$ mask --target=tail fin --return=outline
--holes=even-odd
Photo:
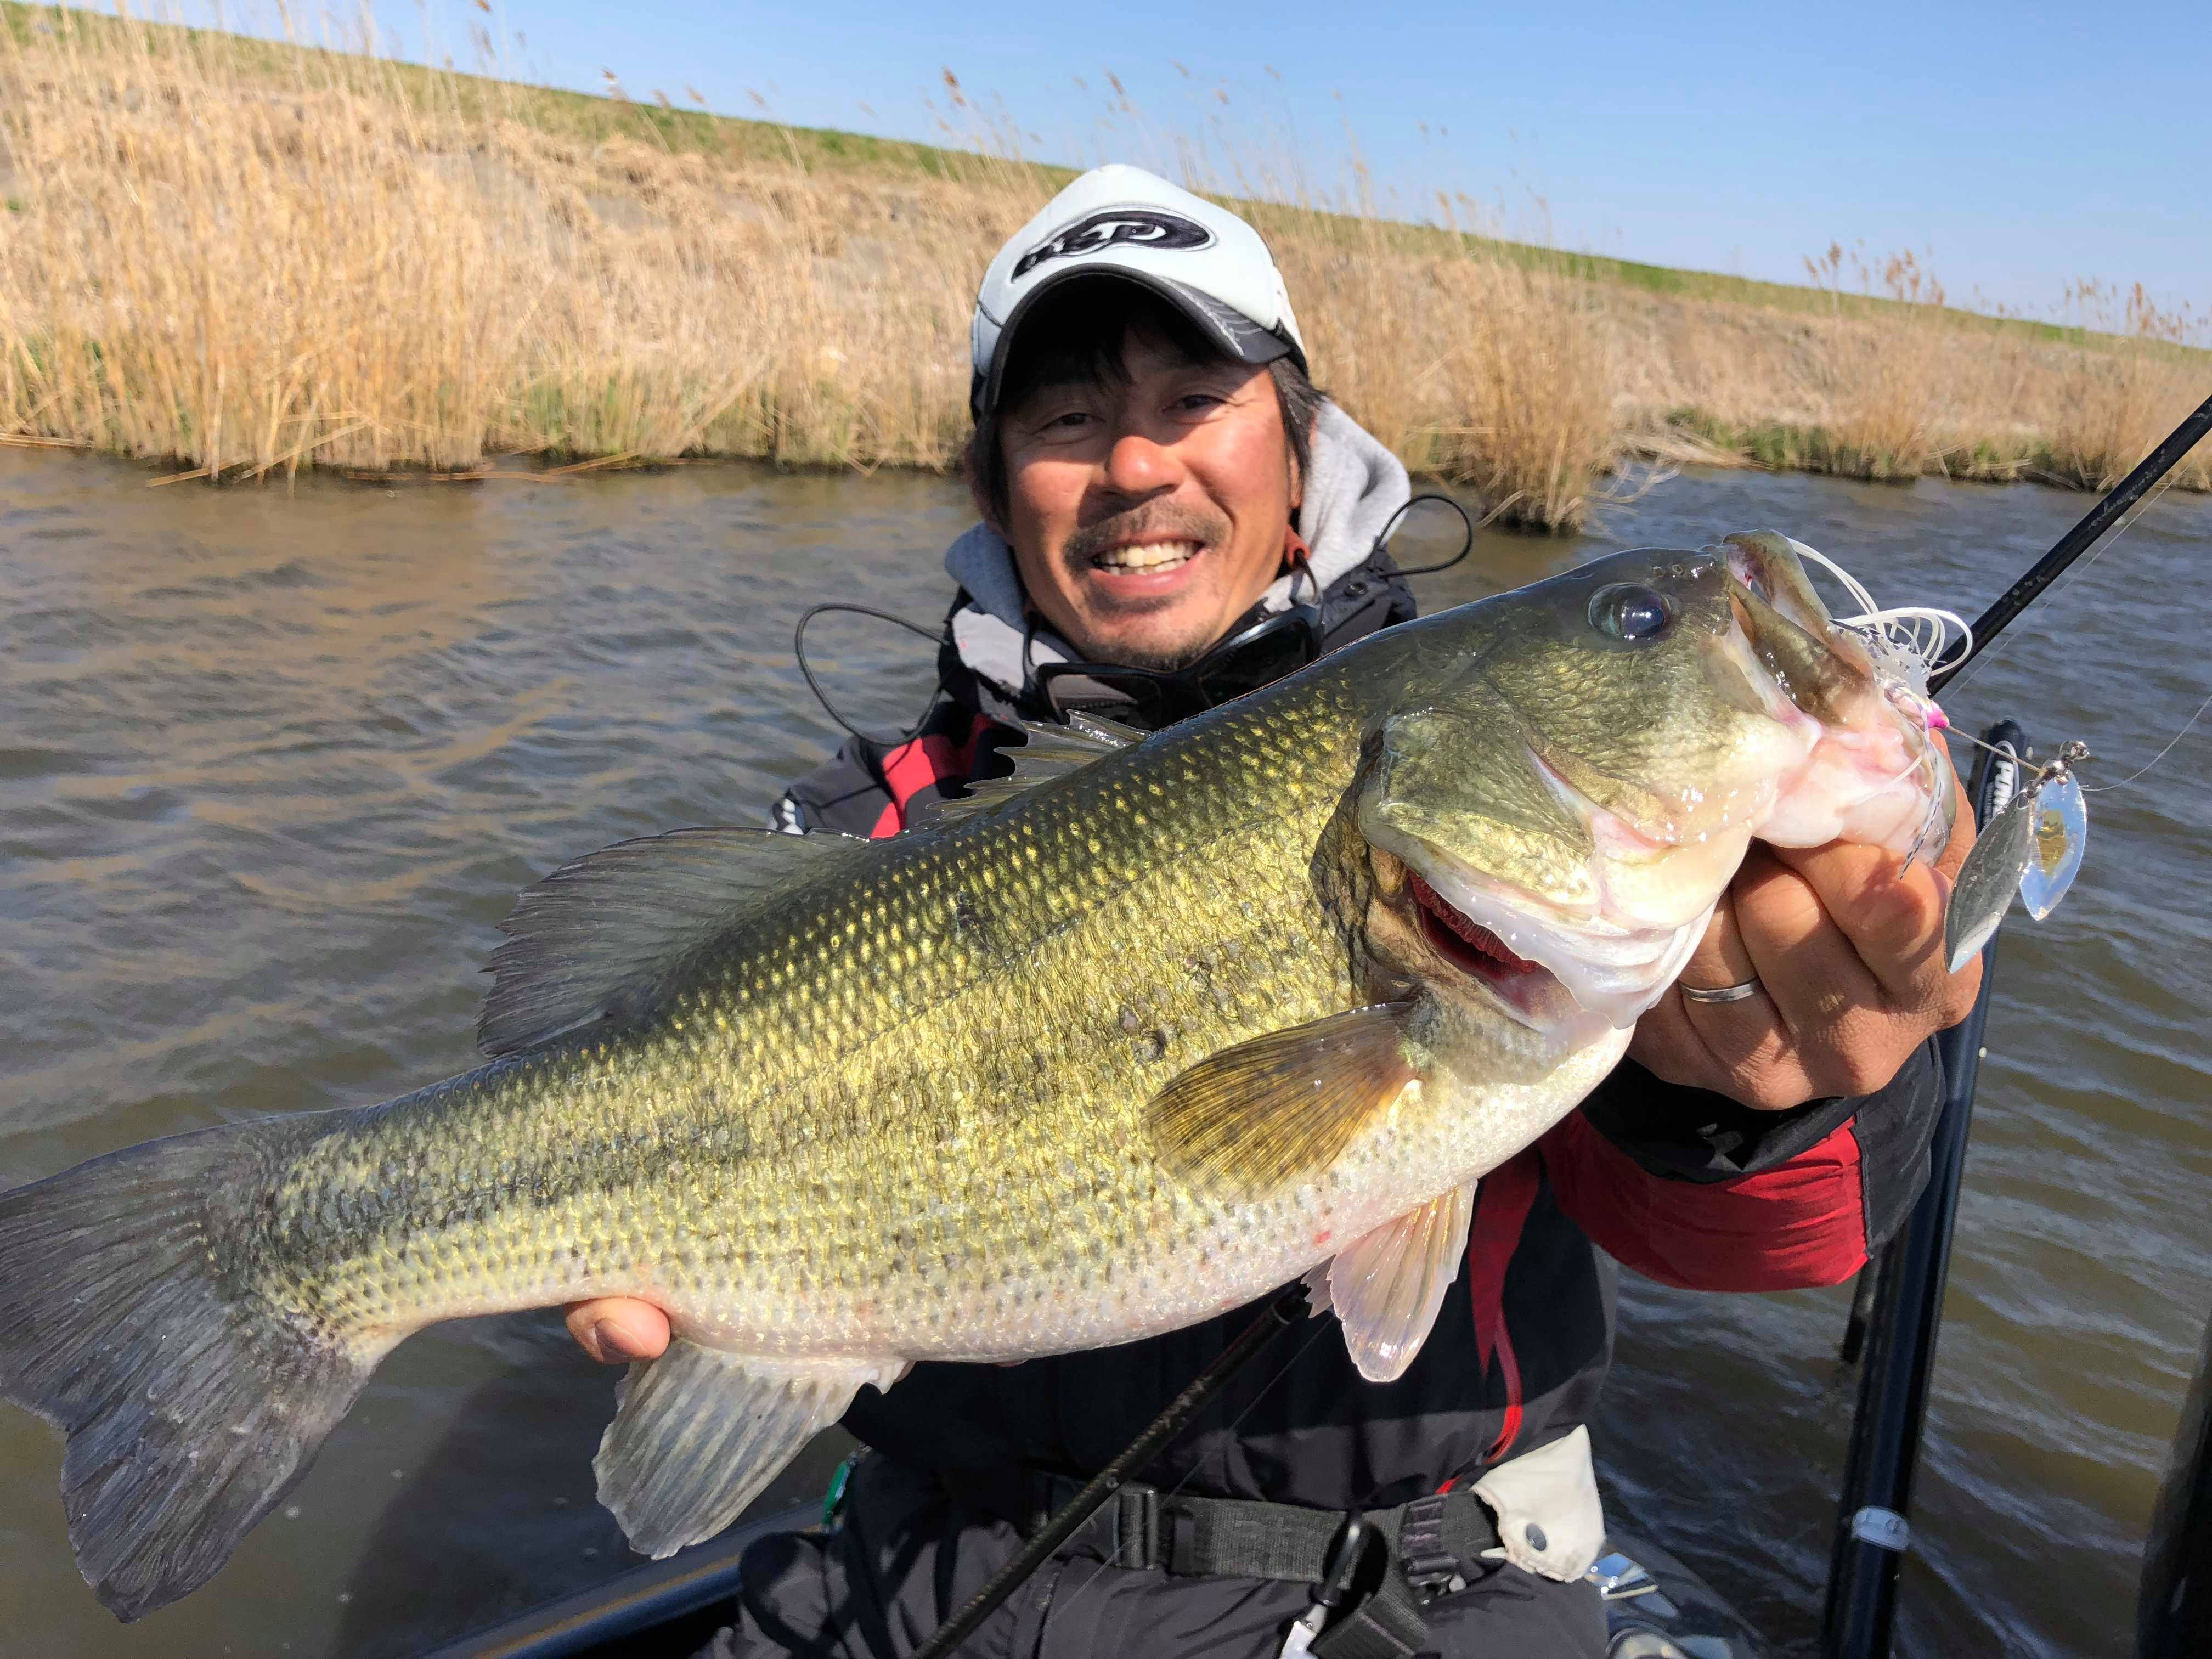
[[[187,1594],[218,1571],[240,1540],[303,1474],[323,1438],[349,1407],[378,1357],[319,1335],[249,1296],[229,1267],[250,1245],[254,1204],[283,1128],[258,1124],[200,1132],[129,1148],[0,1197],[0,1395],[41,1415],[66,1434],[62,1494],[80,1569],[105,1606],[126,1622]]]

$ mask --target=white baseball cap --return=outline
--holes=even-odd
[[[1073,279],[1105,275],[1136,283],[1177,307],[1233,360],[1261,365],[1288,355],[1307,368],[1303,342],[1282,278],[1262,239],[1244,220],[1140,168],[1115,163],[1091,170],[1071,183],[1005,245],[989,264],[979,289],[971,331],[971,410],[979,419],[996,404],[1010,344],[1022,319],[1042,295]]]

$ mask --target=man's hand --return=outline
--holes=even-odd
[[[1678,983],[1640,1021],[1628,1054],[1663,1080],[1717,1091],[1755,1109],[1783,1110],[1819,1097],[1866,1095],[1883,1087],[1927,1036],[1964,1018],[1978,991],[1979,957],[1953,976],[1943,967],[1944,911],[1958,868],[1974,839],[1972,817],[1961,789],[1952,842],[1933,868],[1920,863],[1899,878],[1893,854],[1838,842],[1812,849],[1774,848],[1755,842]],[[1684,1000],[1679,984],[1712,988],[1739,984],[1756,975],[1761,989],[1745,1000],[1716,1005]]]
[[[628,1297],[608,1297],[569,1305],[565,1320],[569,1333],[587,1354],[604,1364],[617,1364],[656,1358],[666,1349],[672,1334],[665,1313],[652,1304]]]
[[[654,1304],[634,1298],[610,1297],[568,1304],[564,1319],[570,1334],[590,1357],[605,1364],[623,1364],[658,1358],[668,1346],[672,1333],[666,1315]],[[997,1362],[1007,1367],[1023,1363],[1019,1360]]]

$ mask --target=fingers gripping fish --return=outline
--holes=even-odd
[[[662,1555],[719,1530],[862,1386],[888,1387],[916,1359],[1001,1360],[1110,1345],[1201,1321],[1313,1272],[1364,1375],[1395,1377],[1416,1356],[1466,1247],[1474,1182],[1554,1123],[1607,1073],[1692,948],[1753,836],[1803,845],[1844,836],[1906,852],[1952,786],[1942,750],[1886,696],[1864,649],[1829,621],[1786,543],[1765,536],[1698,552],[1638,550],[1372,637],[1255,695],[1156,735],[1034,728],[1014,780],[980,786],[930,825],[884,843],[708,829],[621,845],[556,871],[517,905],[480,1025],[483,1067],[384,1104],[221,1127],[129,1148],[0,1198],[0,1392],[64,1431],[64,1497],[81,1569],[108,1607],[131,1620],[198,1587],[298,1477],[386,1351],[433,1322],[619,1293],[665,1308],[676,1340],[628,1379],[596,1462],[601,1495],[640,1549]]]

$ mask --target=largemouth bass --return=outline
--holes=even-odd
[[[1638,550],[1368,639],[1268,689],[1160,733],[1033,728],[1015,780],[979,786],[935,823],[883,843],[708,829],[621,845],[558,870],[518,903],[480,1024],[483,1067],[384,1104],[224,1127],[128,1148],[0,1198],[0,1391],[66,1433],[63,1492],[80,1567],[106,1607],[130,1620],[197,1588],[297,1478],[387,1350],[429,1322],[619,1292],[666,1309],[676,1340],[628,1379],[597,1461],[601,1495],[639,1549],[662,1555],[719,1530],[862,1387],[888,1388],[915,1359],[1004,1360],[1113,1344],[1206,1319],[1310,1272],[1364,1375],[1393,1378],[1415,1357],[1466,1248],[1474,1183],[1559,1120],[1618,1062],[1636,1019],[1675,977],[1753,836],[1796,845],[1845,837],[1905,851],[1953,797],[1943,752],[1893,706],[1863,648],[1830,621],[1785,542],[1765,535],[1698,552]]]

